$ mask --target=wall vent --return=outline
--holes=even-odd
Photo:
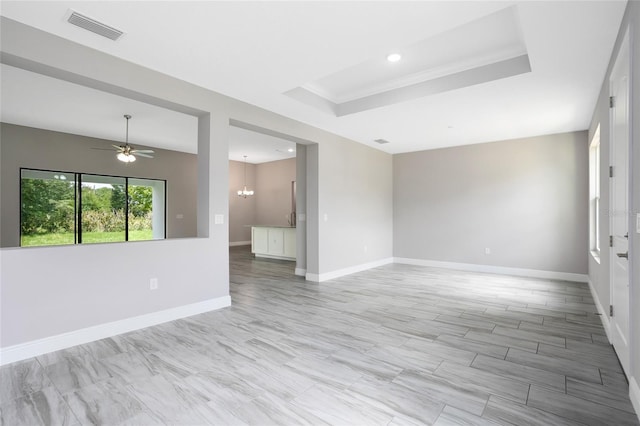
[[[122,36],[124,32],[74,11],[71,12],[67,20],[70,23],[79,27],[115,41]]]
[[[390,142],[384,139],[377,139],[373,141],[379,144],[387,144]]]

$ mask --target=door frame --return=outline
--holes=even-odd
[[[632,173],[633,156],[632,147],[632,104],[631,100],[633,87],[631,76],[632,52],[630,44],[630,32],[627,28],[622,39],[619,50],[616,54],[609,77],[609,97],[614,96],[612,85],[612,78],[622,54],[626,54],[627,60],[628,91],[627,122],[627,195],[627,209],[625,213],[627,217],[627,230],[629,234],[636,228],[632,226],[633,217],[631,213],[633,200]],[[627,343],[626,353],[622,354],[614,347],[624,371],[628,376],[632,370],[631,348],[632,344],[633,327],[631,304],[633,288],[632,273],[632,238],[628,237],[628,252],[627,279],[629,284],[628,305]],[[614,315],[610,320],[611,342],[613,346],[613,333],[615,333],[614,278],[615,273],[614,262],[617,253],[616,248],[609,245],[609,278],[610,302],[614,310]],[[614,108],[609,108],[609,165],[613,167],[612,158],[615,143],[614,122]],[[609,235],[613,235],[614,203],[613,182],[609,178],[609,219],[608,223],[609,229]],[[606,174],[609,176],[609,169]]]

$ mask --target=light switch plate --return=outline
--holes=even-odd
[[[224,222],[224,215],[222,214],[215,214],[214,219],[214,223],[217,224],[223,224]]]

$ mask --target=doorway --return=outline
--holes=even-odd
[[[306,174],[306,144],[297,138],[231,119],[230,124],[229,155],[230,167],[229,237],[231,246],[242,246],[256,257],[279,260],[292,261],[292,274],[306,276]],[[234,166],[238,166],[235,156],[247,154],[255,159],[247,164],[247,183],[254,192],[252,196],[239,198],[235,195]]]

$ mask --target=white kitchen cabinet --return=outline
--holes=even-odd
[[[284,256],[286,257],[296,259],[296,232],[295,228],[286,228],[284,234]]]
[[[291,260],[296,260],[296,229],[289,227],[252,226],[252,253],[257,257],[264,257]]]

